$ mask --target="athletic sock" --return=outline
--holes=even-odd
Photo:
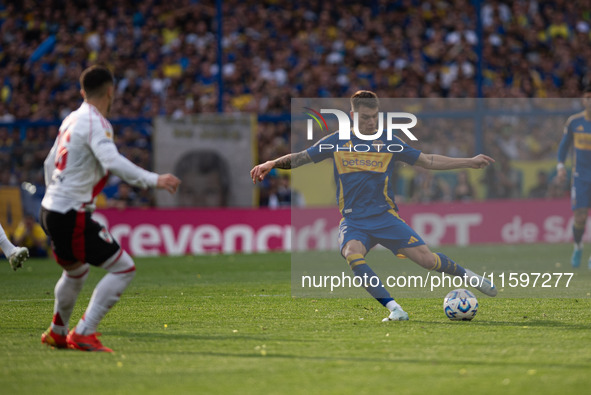
[[[436,266],[431,270],[434,270],[441,273],[445,273],[454,276],[462,276],[462,277],[466,274],[466,270],[461,266],[456,263],[444,254],[440,253],[433,253],[436,259]]]
[[[581,227],[580,228],[573,224],[573,229],[572,227],[573,232],[573,236],[575,245],[575,249],[582,249],[582,238],[585,231],[585,226]]]
[[[371,268],[366,264],[365,259],[362,254],[352,254],[346,258],[348,263],[354,274],[356,276],[364,279],[363,284],[368,293],[384,306],[388,307],[387,305],[394,300],[384,286],[379,278]]]
[[[106,314],[116,303],[120,299],[121,295],[130,283],[135,275],[135,267],[132,260],[127,253],[124,252],[113,264],[109,265],[111,270],[117,270],[106,274],[96,286],[86,311],[76,327],[76,333],[82,335],[89,335],[95,332],[100,322]]]
[[[13,253],[16,248],[10,241],[7,236],[3,228],[0,225],[0,248],[4,253],[7,258]]]
[[[61,278],[57,282],[54,290],[55,298],[53,319],[51,325],[52,331],[60,335],[67,335],[68,331],[68,325],[75,303],[87,277],[89,272],[89,264],[84,264],[78,268],[69,272],[63,271]]]
[[[392,311],[396,308],[401,308],[401,307],[396,301],[392,299],[392,300],[388,302],[385,306],[388,310]]]

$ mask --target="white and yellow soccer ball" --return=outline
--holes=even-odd
[[[461,320],[468,321],[473,319],[477,312],[478,308],[478,301],[473,293],[465,289],[457,289],[450,292],[445,296],[443,304],[443,309],[446,316],[451,320]]]

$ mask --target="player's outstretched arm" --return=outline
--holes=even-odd
[[[466,168],[481,169],[495,162],[495,160],[487,155],[480,154],[471,158],[454,158],[441,155],[421,153],[415,164],[416,165],[427,169],[436,170],[446,170]]]
[[[306,150],[299,152],[285,155],[277,159],[265,162],[254,167],[250,172],[251,179],[255,185],[257,181],[262,181],[265,177],[273,168],[288,169],[296,168],[305,164],[313,162]]]
[[[127,183],[140,188],[145,189],[149,187],[153,187],[166,190],[172,194],[176,192],[181,181],[175,176],[171,174],[157,174],[146,170],[138,166],[120,154],[112,140],[103,134],[95,133],[99,136],[92,141],[91,146],[95,155],[103,167],[119,177]]]

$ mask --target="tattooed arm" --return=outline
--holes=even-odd
[[[302,165],[313,162],[306,150],[296,153],[288,154],[279,158],[274,161],[274,166],[272,167],[283,169],[287,169],[296,168]]]
[[[254,184],[258,181],[262,181],[272,168],[289,169],[296,168],[305,164],[313,162],[306,150],[296,153],[288,154],[277,159],[276,160],[268,161],[262,164],[256,166],[249,172]]]

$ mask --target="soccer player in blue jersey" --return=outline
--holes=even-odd
[[[395,141],[399,146],[395,153],[388,152],[376,142],[365,141],[352,133],[350,141],[341,141],[337,132],[327,136],[308,149],[298,153],[289,154],[275,160],[268,161],[253,168],[250,173],[253,182],[262,181],[272,168],[290,169],[312,162],[316,163],[329,158],[334,159],[334,172],[337,189],[337,199],[342,216],[339,235],[340,250],[355,275],[364,278],[378,278],[365,261],[366,252],[379,243],[397,255],[403,255],[426,269],[468,278],[476,277],[479,285],[477,290],[494,297],[498,292],[491,282],[469,270],[462,267],[442,253],[432,253],[421,237],[405,222],[399,217],[391,183],[391,177],[395,161],[400,161],[428,169],[443,170],[466,168],[481,169],[494,162],[492,158],[482,154],[471,158],[455,158],[439,155],[422,153],[399,140]],[[374,92],[360,90],[351,97],[352,117],[354,112],[358,113],[360,134],[375,135],[377,128],[379,113],[379,101]],[[381,282],[369,281],[376,286],[367,285],[366,290],[391,313],[384,321],[408,320],[408,315],[391,296]],[[368,143],[371,147],[369,152],[350,152],[341,148],[337,150],[320,149],[331,146],[342,147]]]
[[[591,206],[591,85],[585,88],[582,100],[585,110],[569,117],[565,125],[563,135],[558,152],[557,176],[560,183],[566,180],[566,170],[564,162],[571,145],[574,145],[571,198],[574,218],[573,228],[574,248],[571,260],[572,267],[580,267],[583,245],[582,241],[588,214],[588,210]],[[591,269],[591,256],[588,262],[589,269]]]

